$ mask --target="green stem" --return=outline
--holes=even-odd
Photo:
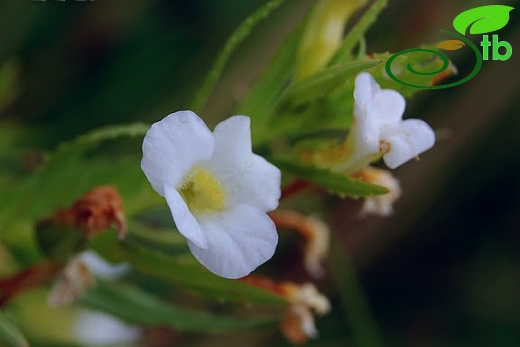
[[[224,47],[219,54],[206,79],[192,101],[189,108],[197,112],[203,107],[209,97],[222,73],[223,69],[229,58],[238,45],[244,41],[249,35],[253,28],[260,22],[268,17],[272,11],[279,7],[285,0],[272,0],[263,6],[245,20],[235,31],[227,41]]]
[[[345,249],[341,245],[337,236],[332,235],[330,262],[332,278],[340,299],[342,308],[348,328],[351,333],[356,347],[380,347],[384,346],[383,338],[373,317],[365,294],[358,280],[356,272],[353,265],[345,253]]]

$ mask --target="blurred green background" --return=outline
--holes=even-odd
[[[520,164],[520,60],[516,51],[520,44],[519,14],[515,8],[508,26],[498,32],[499,37],[513,45],[513,56],[507,61],[485,61],[480,73],[468,83],[450,89],[423,92],[409,102],[405,117],[424,118],[437,130],[438,142],[434,149],[395,171],[404,192],[391,218],[358,217],[361,202],[332,199],[328,204],[333,228],[359,272],[361,283],[387,346],[520,346]],[[103,125],[141,121],[150,123],[173,111],[186,108],[225,40],[244,18],[266,1],[260,0],[195,0],[132,0],[58,1],[4,0],[0,3],[0,66],[8,62],[19,67],[11,103],[0,106],[0,173],[30,170],[28,155],[39,149],[51,150],[61,142]],[[260,27],[240,48],[226,68],[225,75],[202,113],[210,123],[231,115],[282,39],[303,16],[314,1],[289,1]],[[367,37],[367,52],[398,51],[445,39],[439,29],[452,30],[451,22],[456,15],[469,8],[492,3],[488,1],[404,0],[391,2]],[[324,279],[321,287],[333,301],[333,313],[316,322],[321,335],[310,346],[354,346],[335,292]],[[282,338],[263,333],[246,333],[183,341],[186,345],[223,345],[238,340],[243,345],[285,344]],[[462,77],[471,70],[470,57],[459,55],[454,61]],[[273,262],[298,256],[295,251],[281,247]],[[288,268],[287,279],[306,279]]]

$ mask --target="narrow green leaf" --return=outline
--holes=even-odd
[[[135,137],[144,136],[150,127],[149,125],[142,123],[132,123],[134,124],[113,125],[94,130],[78,137],[73,141],[62,144],[54,154],[54,157],[65,156],[69,156],[75,153],[81,154],[82,153],[93,146],[109,140],[113,140],[125,137]]]
[[[331,238],[332,238],[329,264],[330,264],[332,282],[339,296],[341,308],[349,330],[354,341],[354,346],[365,347],[383,347],[384,343],[381,332],[372,314],[369,303],[357,276],[356,270],[342,247],[342,243],[335,233],[332,233]]]
[[[20,92],[20,88],[18,79],[20,71],[19,63],[16,60],[12,59],[5,62],[0,68],[0,112],[4,110],[5,107],[17,97],[19,92]]]
[[[348,60],[352,58],[352,51],[355,46],[363,37],[366,32],[376,20],[379,13],[388,5],[388,0],[374,0],[358,21],[347,34],[344,39],[343,42],[331,60],[329,64],[336,64]]]
[[[180,331],[201,332],[221,332],[271,326],[277,323],[277,319],[246,319],[212,314],[207,312],[197,311],[180,308],[171,303],[166,302],[136,287],[103,281],[98,279],[95,287],[86,292],[82,298],[82,302],[90,307],[104,311],[129,323],[150,327],[159,326],[166,326]]]
[[[294,80],[300,80],[316,73],[327,65],[341,44],[344,31],[347,24],[355,13],[364,6],[366,0],[351,0],[347,1],[335,0],[322,0],[316,2],[306,20],[305,28],[298,51],[297,72]]]
[[[510,11],[514,9],[513,7],[502,5],[487,5],[474,8],[463,12],[456,17],[453,22],[453,26],[460,34],[465,35],[468,28],[470,28],[469,34],[484,34],[498,30],[506,26],[510,18]]]
[[[219,54],[206,79],[199,90],[190,106],[190,109],[197,111],[201,109],[214,88],[217,82],[220,77],[226,63],[233,52],[249,35],[252,30],[263,20],[269,17],[270,14],[282,4],[286,0],[271,0],[247,18],[245,20],[235,31],[228,40]]]
[[[0,311],[0,345],[4,346],[4,342],[6,347],[30,347],[27,341],[23,335],[19,330],[9,319],[4,313]]]
[[[286,300],[282,297],[275,294],[239,281],[222,278],[215,275],[206,270],[200,264],[187,263],[181,259],[168,256],[164,254],[127,241],[123,243],[119,243],[109,235],[99,234],[91,243],[91,247],[104,257],[114,262],[120,262],[125,261],[131,264],[137,271],[185,289],[191,290],[205,296],[217,299],[278,305],[286,305]]]
[[[4,207],[0,211],[0,228],[5,229],[15,221],[22,219],[29,220],[42,217],[60,207],[65,207],[95,185],[106,184],[124,185],[126,189],[131,189],[137,203],[136,198],[144,202],[142,189],[151,190],[139,167],[139,158],[110,158],[110,160],[100,160],[91,157],[86,160],[82,157],[97,145],[105,141],[128,137],[144,136],[149,127],[143,124],[131,124],[129,125],[111,126],[88,133],[70,142],[64,143],[54,152],[50,156],[44,168],[34,174],[19,180],[16,184],[8,188],[0,199],[0,204]]]
[[[251,129],[253,145],[255,146],[264,142],[272,136],[271,131],[267,125],[267,120],[273,115],[273,111],[283,93],[287,87],[295,73],[295,60],[297,56],[297,50],[302,30],[301,24],[284,42],[271,62],[238,111],[238,114],[243,114],[251,117]]]
[[[354,61],[326,68],[292,85],[284,94],[280,101],[280,105],[289,104],[296,106],[300,104],[323,96],[332,92],[340,86],[346,83],[347,79],[352,78],[361,72],[380,64],[384,60],[375,59],[371,60],[362,60]]]
[[[79,251],[81,246],[84,242],[83,232],[79,229],[68,227],[54,225],[49,221],[42,221],[44,222],[37,223],[35,236],[40,250],[46,257],[58,260],[65,261],[71,256]]]
[[[363,197],[388,193],[388,189],[384,187],[370,184],[342,175],[333,173],[328,170],[316,168],[317,167],[307,166],[284,159],[275,158],[268,159],[283,171],[312,182],[329,190],[341,196],[348,196],[354,198]]]

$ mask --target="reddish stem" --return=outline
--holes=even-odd
[[[287,198],[296,194],[310,186],[311,186],[311,182],[301,179],[297,179],[282,189],[281,199]]]
[[[0,280],[0,307],[2,307],[15,296],[28,289],[40,286],[55,277],[63,267],[63,264],[52,262],[45,262],[43,263],[37,264],[7,278]]]

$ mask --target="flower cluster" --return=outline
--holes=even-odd
[[[250,119],[245,116],[234,116],[218,124],[212,133],[201,119],[192,111],[178,111],[153,124],[146,135],[143,144],[142,168],[153,188],[166,199],[179,232],[187,238],[190,250],[201,263],[217,275],[229,278],[239,278],[245,276],[272,257],[278,241],[275,225],[266,213],[277,208],[280,196],[281,173],[277,168],[251,151]]]
[[[435,144],[435,135],[431,127],[424,121],[417,119],[402,119],[406,104],[405,99],[397,91],[381,88],[369,73],[364,72],[358,75],[355,81],[354,97],[355,101],[354,112],[354,122],[347,139],[339,148],[332,148],[323,152],[318,152],[313,159],[318,165],[330,167],[333,171],[349,174],[353,174],[382,157],[385,163],[389,168],[394,169],[429,149]]]
[[[382,154],[386,165],[390,168],[394,169],[432,147],[435,141],[435,134],[429,125],[420,119],[412,119],[402,120],[406,104],[405,100],[402,95],[393,90],[383,90],[369,73],[362,73],[356,78],[354,95],[355,103],[355,122],[352,134],[356,148],[355,153],[358,158],[369,157],[376,153]]]

